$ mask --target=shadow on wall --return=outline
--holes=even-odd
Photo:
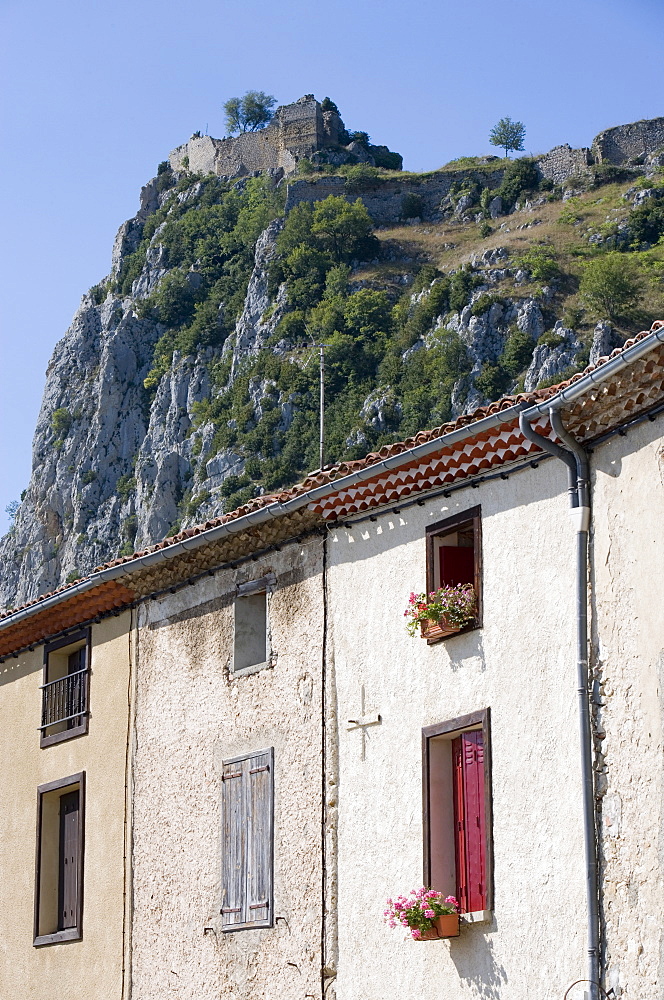
[[[18,660],[14,658],[10,658],[0,665],[0,686],[17,681],[28,675],[43,670],[43,660],[41,655],[37,657],[22,658]]]
[[[462,931],[463,935],[449,951],[461,980],[474,987],[475,993],[484,1000],[500,1000],[504,995],[503,990],[508,978],[505,969],[494,958],[491,937],[487,935],[498,930],[495,916],[490,925],[484,924],[469,927]]]

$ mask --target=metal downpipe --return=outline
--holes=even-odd
[[[599,976],[599,890],[594,786],[592,764],[592,737],[588,688],[588,536],[590,515],[589,492],[589,466],[587,454],[580,444],[565,429],[558,409],[550,408],[548,412],[551,425],[558,438],[568,446],[569,452],[535,431],[529,423],[535,414],[524,412],[519,416],[520,428],[524,436],[566,464],[570,477],[570,512],[574,517],[576,529],[576,612],[577,686],[581,748],[584,841],[586,872],[588,981],[590,985],[590,1000],[598,1000]]]

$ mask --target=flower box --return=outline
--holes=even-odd
[[[411,636],[415,636],[419,627],[421,636],[432,642],[459,633],[472,623],[477,614],[477,600],[474,588],[471,584],[461,584],[454,586],[444,586],[431,593],[410,593],[408,606],[403,616],[407,618],[406,629]]]
[[[427,619],[420,622],[421,633],[422,637],[431,640],[437,640],[460,632],[465,626],[448,623],[445,618],[438,621],[434,621]]]
[[[438,916],[434,921],[434,926],[427,930],[422,932],[421,937],[416,940],[433,940],[460,936],[459,935],[460,930],[459,913],[451,913]]]

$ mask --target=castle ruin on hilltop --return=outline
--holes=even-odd
[[[330,155],[340,157],[339,162],[344,162],[350,154],[358,161],[371,162],[370,154],[358,142],[340,148],[340,137],[344,130],[340,117],[333,109],[324,111],[313,95],[305,95],[296,102],[279,107],[269,125],[257,131],[242,133],[236,137],[217,139],[207,136],[196,136],[170,153],[169,160],[171,167],[177,171],[185,169],[204,174],[210,173],[235,177],[250,174],[256,171],[281,170],[285,175],[294,172],[300,159],[312,157],[325,150]]]

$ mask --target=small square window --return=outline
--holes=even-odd
[[[250,673],[271,665],[271,657],[268,610],[268,597],[276,581],[275,575],[271,574],[258,580],[238,585],[234,606],[234,645],[232,667],[232,673]]]
[[[82,935],[83,865],[83,841],[85,773],[76,774],[38,787],[37,846],[35,890],[34,945],[39,946],[80,939]]]
[[[461,913],[484,911],[492,909],[492,863],[489,713],[487,709],[468,716],[425,728],[423,734],[424,844],[424,883],[439,891],[453,895],[458,899]]]
[[[472,585],[476,596],[477,614],[460,632],[466,632],[482,626],[482,587],[481,538],[481,508],[477,506],[441,521],[427,528],[427,562],[426,573],[428,594],[444,586]],[[433,629],[427,637],[428,644],[447,637],[443,634],[437,635]]]
[[[40,745],[44,747],[88,732],[89,670],[91,646],[91,635],[88,629],[45,646],[42,692],[41,735]]]

